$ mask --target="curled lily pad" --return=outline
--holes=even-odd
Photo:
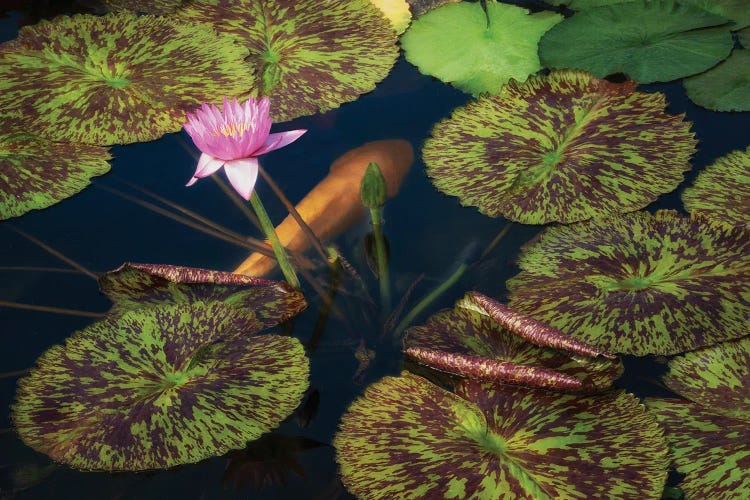
[[[744,151],[735,151],[717,160],[699,173],[692,186],[686,189],[682,194],[682,200],[687,210],[692,213],[698,212],[703,213],[712,218],[750,227],[750,146]]]
[[[703,406],[685,401],[664,399],[648,398],[645,403],[664,428],[677,471],[686,475],[679,486],[685,493],[686,498],[741,498],[742,492],[750,491],[750,433],[748,429],[749,420],[733,418],[717,414]]]
[[[158,15],[165,15],[173,13],[182,4],[182,0],[102,0],[103,5],[111,11],[127,11]]]
[[[549,227],[535,242],[524,249],[519,259],[520,273],[509,280],[510,306],[592,345],[613,352],[639,355],[656,354],[674,354],[746,335],[746,326],[750,312],[750,234],[745,230],[698,216],[682,217],[673,211],[660,211],[653,215],[641,212],[565,226]]]
[[[110,167],[108,161],[111,157],[106,148],[82,144],[54,142],[32,134],[19,132],[20,126],[12,123],[18,120],[8,117],[0,117],[0,220],[19,216],[31,210],[45,208],[79,192],[89,185],[91,177],[102,175],[108,172]]]
[[[152,140],[180,129],[185,119],[185,112],[202,102],[217,102],[225,95],[237,95],[247,92],[253,83],[253,75],[243,60],[248,53],[230,37],[219,36],[205,25],[182,23],[163,17],[119,13],[100,17],[87,15],[65,16],[22,28],[17,39],[4,45],[0,53],[0,109],[23,111],[22,119],[27,128],[50,139],[71,141],[102,145]]]
[[[668,467],[666,443],[656,423],[633,396],[620,392],[584,397],[526,388],[469,384],[460,397],[407,372],[400,377],[387,377],[367,388],[363,396],[355,401],[343,417],[334,442],[344,484],[358,498],[587,498],[620,497],[659,498]]]
[[[688,96],[693,102],[705,108],[716,111],[750,111],[750,50],[736,49],[727,59],[704,73],[685,79],[683,83]]]
[[[399,35],[407,29],[411,21],[411,13],[409,3],[405,0],[371,0],[383,13],[388,20],[392,23],[393,27]]]
[[[520,314],[493,300],[476,292],[470,292],[451,310],[443,311],[431,317],[425,325],[410,328],[405,335],[404,348],[407,355],[425,365],[455,375],[476,379],[578,392],[590,392],[607,389],[622,372],[622,362],[603,353],[527,316]]]
[[[565,70],[530,79],[524,84],[510,83],[499,96],[484,96],[454,111],[452,116],[435,126],[422,151],[428,174],[437,188],[446,194],[458,196],[463,205],[477,206],[482,213],[493,217],[502,216],[525,223],[574,222],[611,213],[638,210],[656,199],[657,195],[674,190],[683,178],[697,143],[684,117],[665,114],[666,101],[663,94],[635,92],[635,82],[616,84],[594,78],[586,72]]]
[[[247,60],[255,76],[253,91],[270,98],[272,119],[282,121],[338,107],[342,103],[355,100],[359,95],[373,90],[376,83],[385,78],[394,64],[398,55],[396,33],[378,8],[369,0],[333,0],[322,2],[318,0],[194,0],[178,12],[178,16],[184,19],[210,23],[220,32],[235,35],[240,42],[249,48],[250,54]]]
[[[699,73],[713,66],[728,56],[733,46],[731,31],[726,18],[708,12],[700,8],[671,0],[637,0],[588,9],[578,13],[552,28],[542,39],[539,46],[542,63],[551,68],[576,68],[590,71],[600,78],[615,73],[623,73],[629,78],[642,83],[669,81]]]
[[[401,41],[407,60],[418,67],[421,72],[438,78],[474,95],[485,93],[498,93],[505,84],[512,79],[522,82],[542,68],[537,53],[537,46],[542,35],[554,25],[562,20],[562,15],[545,12],[530,15],[526,9],[489,0],[486,4],[486,12],[480,3],[461,2],[444,5],[418,18],[403,36]]]

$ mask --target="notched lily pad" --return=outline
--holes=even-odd
[[[711,218],[727,222],[750,227],[750,146],[744,151],[734,151],[725,156],[720,158],[699,173],[692,186],[686,189],[682,194],[682,200],[685,207],[690,213],[702,213]]]
[[[446,194],[458,197],[463,205],[476,206],[482,213],[494,217],[501,216],[527,224],[542,224],[554,221],[575,222],[615,212],[628,212],[643,208],[659,196],[676,188],[689,168],[689,159],[695,150],[696,140],[683,116],[665,114],[666,101],[663,94],[635,92],[635,82],[617,84],[597,79],[585,72],[566,70],[530,79],[524,84],[510,83],[499,96],[485,96],[454,111],[451,117],[436,125],[422,152],[428,174],[437,188]]]
[[[331,0],[323,2],[319,0],[194,0],[177,13],[180,18],[211,24],[218,32],[232,34],[251,52],[247,60],[254,75],[253,92],[270,98],[273,121],[283,121],[332,109],[374,89],[375,85],[386,77],[398,57],[397,35],[379,9],[369,0]]]
[[[736,49],[727,59],[704,73],[685,79],[683,83],[688,96],[693,102],[705,108],[716,111],[750,111],[750,50]]]
[[[666,443],[656,423],[633,396],[620,392],[584,397],[533,389],[470,383],[462,391],[460,397],[405,371],[401,377],[387,377],[367,388],[362,396],[353,403],[343,417],[334,442],[344,484],[358,498],[585,498],[619,497],[660,498],[668,467]]]
[[[750,311],[750,235],[748,231],[699,216],[683,217],[672,211],[660,211],[653,215],[642,212],[546,229],[536,241],[523,249],[518,264],[523,271],[507,282],[511,307],[559,329],[578,339],[611,352],[640,355],[655,354],[675,354],[747,335],[746,327]]]
[[[727,19],[697,7],[670,0],[637,0],[583,10],[554,27],[542,38],[539,47],[542,65],[553,68],[575,68],[590,71],[599,78],[622,72],[629,78],[642,83],[669,81],[699,73],[710,68],[728,56],[734,44]]]
[[[510,79],[522,82],[542,68],[537,53],[538,42],[544,33],[564,18],[560,15],[548,12],[530,14],[526,9],[489,0],[486,4],[486,12],[480,2],[461,2],[442,6],[418,18],[402,37],[401,42],[407,60],[419,68],[421,72],[438,78],[476,96],[482,93],[497,94]]]
[[[50,139],[105,145],[157,139],[166,133],[178,131],[185,120],[185,112],[204,102],[219,102],[222,96],[245,94],[252,85],[254,76],[243,60],[248,52],[230,37],[218,35],[205,25],[176,22],[173,18],[119,13],[99,17],[88,15],[65,16],[22,28],[17,39],[5,44],[0,52],[0,108],[11,111],[20,110],[25,127]]]
[[[404,350],[409,357],[435,369],[462,377],[574,392],[594,392],[607,389],[622,373],[622,363],[612,356],[576,340],[555,329],[514,311],[488,297],[475,292],[470,292],[451,310],[443,311],[431,317],[425,325],[409,328],[404,339]]]

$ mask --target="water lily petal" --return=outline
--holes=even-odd
[[[253,154],[258,156],[283,147],[295,141],[307,131],[306,129],[295,130],[269,134],[263,145]]]
[[[225,164],[225,160],[220,159],[203,152],[200,157],[198,163],[194,176],[196,179],[204,178],[211,175],[220,169]]]
[[[231,184],[238,194],[246,200],[249,200],[257,179],[259,166],[257,158],[253,157],[242,159],[226,162],[225,167],[226,174]]]

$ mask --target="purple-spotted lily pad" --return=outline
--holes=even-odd
[[[158,15],[165,15],[172,14],[182,4],[182,0],[102,0],[102,4],[111,11],[129,11],[139,13]]]
[[[411,21],[412,17],[409,3],[405,0],[371,0],[371,2],[379,8],[383,14],[391,23],[395,31],[399,34],[403,33],[408,27]]]
[[[683,217],[672,211],[660,211],[653,215],[641,212],[565,226],[549,227],[536,241],[525,248],[519,258],[520,273],[508,281],[511,307],[559,329],[578,339],[611,352],[640,355],[655,354],[674,354],[746,335],[746,326],[750,317],[750,232],[699,216]]]
[[[19,216],[31,210],[45,208],[79,192],[89,185],[91,177],[102,175],[108,172],[110,167],[108,161],[111,157],[106,148],[81,144],[53,142],[32,134],[22,132],[17,119],[9,117],[0,117],[0,220]]]
[[[377,82],[385,78],[394,64],[398,55],[396,32],[377,7],[369,0],[193,0],[176,14],[183,19],[209,23],[219,32],[235,35],[242,44],[249,48],[250,54],[247,60],[255,76],[253,93],[269,97],[273,121],[282,121],[335,108],[343,103],[355,100],[359,95],[373,90]]]
[[[420,363],[450,374],[468,378],[577,392],[591,392],[607,389],[622,372],[622,362],[603,353],[527,316],[520,314],[493,300],[476,292],[470,292],[451,310],[443,311],[431,317],[425,325],[410,328],[405,335],[404,348],[407,355]]]
[[[111,470],[147,470],[194,462],[244,446],[275,427],[297,407],[308,385],[309,364],[299,340],[281,335],[253,335],[273,323],[261,309],[286,308],[285,303],[262,304],[254,290],[268,288],[272,285],[249,283],[243,287],[225,275],[172,267],[161,274],[183,274],[182,283],[135,290],[133,296],[142,295],[144,302],[119,300],[116,312],[74,334],[64,344],[53,347],[41,356],[28,376],[20,380],[12,417],[21,439],[29,446],[75,468]],[[137,267],[121,268],[118,285],[124,287],[127,281],[139,286],[151,277],[155,283],[162,267],[139,276]],[[217,282],[215,294],[208,291],[207,276]],[[103,288],[117,280],[117,273],[104,278]],[[287,288],[280,283],[276,289],[277,296]],[[128,296],[120,289],[113,293],[114,297]],[[300,309],[276,315],[280,319]],[[298,292],[287,290],[287,294],[300,296]]]
[[[405,371],[401,377],[387,377],[367,388],[344,415],[334,442],[344,484],[357,498],[405,498],[659,498],[666,478],[668,464],[666,443],[655,421],[632,395],[616,392],[583,397],[527,388],[469,383],[460,397]]]
[[[2,46],[0,50],[0,109],[21,111],[26,128],[51,139],[104,145],[157,139],[166,133],[178,131],[185,120],[185,112],[204,102],[219,102],[223,96],[245,94],[253,84],[254,75],[243,61],[248,52],[231,37],[218,35],[204,24],[183,23],[164,17],[120,13],[100,17],[88,15],[65,16],[22,28],[17,39]]]
[[[692,186],[686,189],[682,194],[682,200],[685,207],[690,213],[702,213],[711,218],[750,227],[750,146],[744,151],[738,150],[718,159],[699,173]]]
[[[528,224],[580,221],[610,213],[635,211],[646,206],[660,195],[676,188],[689,168],[689,159],[695,150],[696,140],[683,116],[668,115],[664,111],[666,104],[664,94],[636,92],[634,81],[617,84],[594,78],[589,73],[566,70],[531,78],[524,84],[510,83],[499,96],[485,96],[458,109],[434,128],[422,151],[428,174],[437,188],[447,194],[459,197],[462,204],[478,207],[481,212],[492,217],[502,216]]]
[[[542,68],[537,53],[537,46],[543,34],[564,18],[560,14],[545,12],[531,14],[526,9],[489,0],[485,3],[473,2],[461,2],[442,6],[418,18],[402,37],[401,42],[407,60],[419,68],[422,73],[434,76],[447,83],[451,83],[460,89],[476,96],[483,93],[497,94],[511,79],[522,82]]]

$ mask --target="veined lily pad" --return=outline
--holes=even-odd
[[[743,492],[750,491],[750,434],[748,430],[749,420],[732,418],[714,413],[708,408],[686,401],[648,398],[646,404],[664,428],[677,471],[686,475],[679,486],[685,492],[686,498],[702,499],[715,498],[741,498]]]
[[[550,227],[543,232],[538,240],[524,249],[519,259],[520,273],[509,280],[510,306],[592,345],[613,352],[639,355],[656,354],[674,354],[746,335],[746,327],[750,313],[750,234],[745,230],[698,216],[682,217],[673,211],[660,211],[653,215],[641,212],[566,226]]]
[[[750,111],[750,50],[736,49],[726,60],[704,73],[685,79],[683,83],[688,96],[693,102],[705,108],[716,111]]]
[[[728,56],[734,44],[727,19],[691,5],[687,5],[670,0],[636,0],[622,3],[588,9],[578,13],[554,27],[542,39],[539,46],[542,65],[554,68],[576,68],[590,71],[600,78],[615,73],[623,73],[629,78],[642,83],[669,81],[699,73],[713,66]]]
[[[668,468],[666,443],[656,423],[633,396],[620,392],[584,397],[512,386],[469,384],[460,397],[407,372],[400,377],[387,377],[367,388],[363,396],[356,400],[343,417],[334,442],[344,484],[358,498],[524,498],[530,499],[627,497],[659,498]]]
[[[502,216],[525,223],[540,224],[554,221],[573,222],[612,213],[638,210],[656,199],[658,195],[675,189],[689,168],[689,159],[695,150],[696,140],[683,116],[666,115],[664,94],[635,92],[635,82],[616,84],[594,78],[586,72],[565,70],[530,79],[524,84],[509,83],[500,95],[483,97],[455,110],[452,115],[435,126],[422,151],[428,174],[437,188],[447,194],[459,197],[463,205],[477,206],[482,213],[493,217]]]
[[[138,12],[156,15],[165,15],[173,13],[182,4],[182,0],[102,0],[103,5],[112,11],[125,11]]]
[[[744,151],[735,151],[717,160],[699,173],[692,186],[686,189],[682,194],[682,200],[687,210],[692,213],[698,212],[703,213],[712,218],[750,227],[750,146]]]
[[[45,208],[77,193],[89,185],[91,177],[102,175],[108,172],[110,167],[108,161],[111,157],[106,148],[81,144],[53,142],[35,135],[20,132],[21,128],[16,119],[8,117],[0,117],[0,220],[19,216],[31,210]]]
[[[174,294],[175,301],[157,300],[146,292],[143,306],[132,301],[130,309],[120,302],[118,312],[93,324],[43,354],[28,376],[20,380],[12,417],[23,442],[59,461],[80,469],[139,470],[162,468],[193,462],[245,446],[246,442],[257,438],[277,425],[297,407],[308,384],[309,365],[302,346],[295,338],[272,335],[252,335],[268,325],[253,317],[258,297],[235,290],[230,296],[220,284],[215,294],[207,293],[207,285],[198,284],[194,296]],[[127,278],[138,277],[137,269],[127,268],[120,272]],[[190,285],[171,286],[172,291],[185,291]]]
[[[252,85],[254,76],[243,60],[248,53],[230,37],[220,36],[204,25],[182,23],[163,17],[119,13],[101,17],[85,15],[65,16],[23,28],[17,39],[4,45],[0,53],[0,108],[10,111],[19,110],[24,113],[22,120],[29,130],[51,139],[81,142],[101,145],[153,140],[182,127],[186,112],[202,102],[219,102],[222,96],[246,93]]]
[[[442,6],[418,18],[403,36],[401,42],[407,59],[424,73],[438,78],[474,95],[486,92],[496,94],[511,79],[522,82],[542,68],[537,53],[538,42],[544,33],[563,19],[559,14],[544,12],[529,15],[529,11],[515,6],[499,3],[495,0],[487,0],[485,12],[480,3],[461,2]]]
[[[738,39],[740,43],[744,49],[750,49],[750,28],[745,28],[737,33]]]
[[[178,12],[178,16],[185,19],[209,23],[221,32],[234,35],[250,50],[249,65],[255,76],[254,93],[270,97],[273,121],[282,121],[338,107],[342,103],[355,100],[359,95],[373,90],[376,83],[385,78],[394,64],[398,55],[396,33],[378,8],[369,0],[331,0],[323,2],[319,0],[194,0]]]
[[[428,366],[462,377],[570,391],[588,392],[604,390],[622,373],[621,361],[606,356],[601,352],[531,318],[515,312],[494,300],[475,292],[470,292],[451,310],[443,311],[431,317],[426,325],[409,328],[404,339],[404,348],[407,355]]]
[[[404,33],[411,21],[411,13],[409,3],[405,0],[371,0],[371,2],[377,6],[391,23],[398,34]]]

